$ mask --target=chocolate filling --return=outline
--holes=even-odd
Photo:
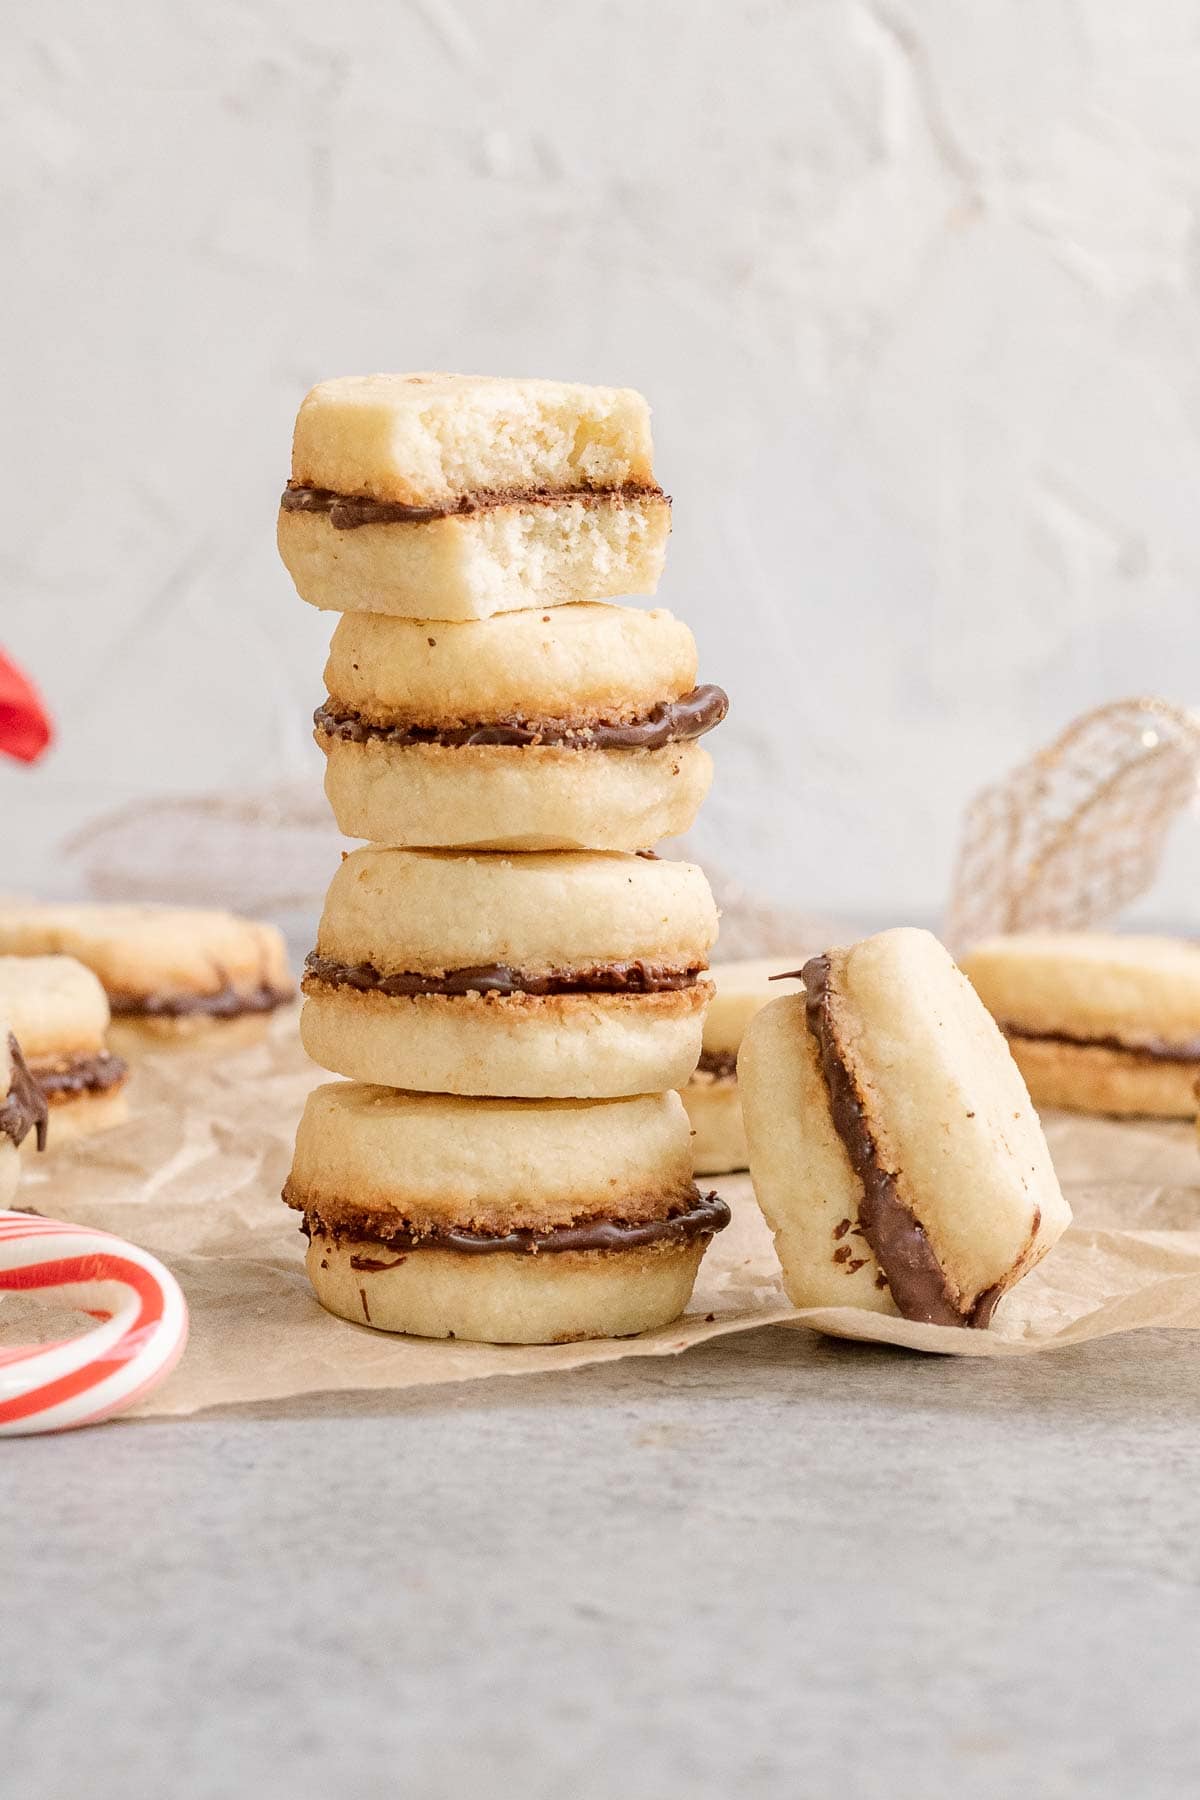
[[[667,499],[656,485],[628,484],[617,488],[539,489],[510,489],[464,494],[447,503],[422,506],[376,499],[369,496],[340,494],[334,491],[289,483],[281,498],[282,510],[327,514],[334,529],[349,530],[373,524],[404,524],[421,523],[446,517],[468,515],[499,507],[522,505],[552,505],[573,502],[593,506],[615,500]]]
[[[118,1017],[178,1018],[201,1015],[221,1019],[231,1019],[242,1015],[270,1012],[294,998],[292,989],[277,988],[264,983],[250,989],[239,989],[230,984],[211,993],[179,992],[170,991],[141,994],[110,993],[109,998],[112,1015]]]
[[[454,748],[474,746],[562,746],[578,749],[655,749],[699,738],[719,725],[728,712],[728,696],[717,686],[710,684],[695,688],[678,699],[659,703],[645,716],[626,723],[603,720],[577,722],[561,719],[512,717],[494,721],[444,727],[413,724],[379,725],[368,722],[352,711],[339,710],[331,699],[314,712],[314,724],[320,733],[360,744],[373,739],[402,748],[426,744]]]
[[[503,1234],[487,1234],[452,1226],[436,1226],[419,1232],[405,1223],[382,1232],[374,1219],[368,1235],[383,1248],[398,1253],[397,1262],[413,1251],[434,1248],[475,1256],[500,1253],[531,1255],[586,1251],[626,1251],[660,1243],[681,1244],[712,1236],[730,1224],[730,1207],[715,1193],[701,1194],[696,1191],[684,1210],[658,1220],[629,1221],[611,1218],[592,1218],[545,1230],[519,1229]],[[301,1229],[311,1238],[315,1234],[335,1242],[352,1234],[343,1220],[332,1226],[323,1222],[315,1211],[306,1211]],[[353,1254],[350,1265],[357,1271],[376,1272],[395,1266],[395,1262]]]
[[[717,1079],[727,1079],[736,1078],[737,1068],[737,1051],[715,1052],[702,1051],[697,1067],[697,1072],[710,1075]]]
[[[683,970],[641,961],[615,962],[578,970],[555,970],[537,976],[497,963],[452,970],[441,975],[407,972],[384,974],[370,963],[350,964],[312,951],[305,961],[306,982],[383,994],[389,997],[483,994],[510,995],[520,993],[538,996],[578,993],[626,994],[675,991],[693,987],[704,970],[699,966]]]
[[[896,1173],[883,1168],[854,1079],[841,1054],[832,1013],[830,957],[823,955],[809,961],[803,968],[808,1028],[817,1044],[833,1122],[863,1189],[857,1221],[890,1289],[899,1313],[906,1318],[947,1326],[987,1327],[1002,1290],[998,1287],[981,1292],[965,1315],[957,1306],[944,1273],[922,1227],[902,1197]]]
[[[1001,1027],[1007,1037],[1021,1041],[1058,1043],[1069,1047],[1110,1050],[1135,1059],[1153,1062],[1200,1063],[1200,1038],[1194,1038],[1177,1044],[1157,1037],[1133,1044],[1114,1036],[1083,1037],[1063,1032],[1035,1032],[1003,1022]]]
[[[67,1099],[85,1092],[103,1092],[119,1086],[127,1076],[127,1064],[120,1058],[108,1052],[101,1052],[94,1055],[71,1058],[63,1066],[51,1067],[37,1066],[34,1077],[38,1086],[50,1102]]]
[[[44,1094],[30,1073],[15,1036],[10,1032],[7,1037],[11,1060],[10,1090],[0,1107],[0,1134],[6,1135],[15,1146],[19,1146],[31,1130],[35,1130],[38,1151],[44,1150],[46,1141],[48,1109]]]

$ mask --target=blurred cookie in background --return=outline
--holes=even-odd
[[[45,1097],[48,1111],[48,1140],[52,1148],[71,1138],[119,1124],[127,1117],[127,1063],[108,1047],[110,1012],[107,996],[97,976],[80,962],[66,955],[27,956],[0,955],[0,1010],[20,1044],[31,1077]]]
[[[744,1170],[749,1166],[737,1075],[737,1056],[747,1025],[759,1009],[782,994],[796,991],[798,979],[785,977],[788,970],[795,971],[804,960],[802,952],[791,956],[751,959],[716,964],[709,971],[715,989],[705,1020],[701,1057],[697,1069],[681,1093],[692,1126],[693,1164],[695,1174],[714,1175]]]
[[[1197,1113],[1195,1086],[1200,1073],[1200,945],[1164,937],[1075,932],[1015,933],[976,943],[959,964],[1004,1032],[1036,1106],[1121,1116],[1192,1117]]]
[[[270,1013],[293,999],[295,992],[283,937],[273,926],[224,912],[145,906],[27,903],[0,906],[0,953],[26,957],[54,955],[74,957],[97,976],[106,993],[112,1017],[108,1040],[110,1049],[125,1057],[153,1050],[204,1045],[221,1050],[261,1039]]]

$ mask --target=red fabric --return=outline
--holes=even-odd
[[[0,751],[27,764],[36,761],[52,741],[53,727],[40,696],[31,681],[0,652]]]

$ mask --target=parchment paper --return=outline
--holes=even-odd
[[[153,1251],[174,1271],[186,1291],[193,1323],[189,1349],[173,1377],[135,1410],[140,1416],[190,1414],[203,1409],[331,1391],[388,1389],[579,1366],[623,1357],[669,1355],[721,1334],[781,1323],[920,1350],[971,1356],[1021,1355],[1147,1326],[1200,1329],[1200,1152],[1191,1126],[1050,1116],[1047,1132],[1075,1214],[1075,1224],[1041,1267],[1001,1303],[990,1331],[950,1330],[847,1309],[795,1310],[783,1294],[770,1236],[743,1175],[716,1183],[734,1209],[733,1225],[715,1239],[705,1259],[689,1313],[677,1324],[639,1338],[531,1348],[501,1348],[390,1337],[331,1317],[318,1306],[307,1283],[297,1218],[279,1199],[305,1094],[325,1076],[303,1056],[292,1012],[275,1017],[267,1043],[231,1056],[175,1052],[139,1064],[130,1092],[134,1116],[123,1126],[30,1159],[19,1202],[52,1216],[113,1231]],[[0,1305],[0,1338],[11,1336]]]

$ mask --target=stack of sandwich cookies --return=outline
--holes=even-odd
[[[709,886],[696,866],[633,855],[594,853],[490,855],[366,848],[348,855],[330,886],[314,952],[306,965],[301,1033],[309,1054],[322,1066],[359,1082],[452,1094],[547,1098],[599,1098],[643,1093],[683,1083],[696,1064],[709,988],[705,973],[718,922]]]
[[[0,955],[0,1016],[8,1020],[21,1046],[29,1073],[47,1101],[50,1145],[120,1123],[127,1116],[126,1063],[108,1048],[109,1005],[98,978],[75,959],[65,956],[24,957]]]
[[[31,1076],[18,1042],[6,1019],[0,1019],[0,1208],[11,1207],[19,1182],[20,1169],[19,1150],[32,1134],[38,1150],[46,1146],[47,1104],[41,1090]]]
[[[707,1242],[729,1221],[728,1208],[714,1195],[699,1195],[692,1180],[687,1118],[677,1095],[670,1092],[609,1101],[467,1099],[334,1082],[311,1093],[301,1122],[285,1200],[304,1214],[310,1279],[323,1306],[345,1318],[392,1332],[503,1343],[540,1343],[639,1333],[668,1323],[684,1310]]]
[[[654,591],[663,565],[671,506],[653,478],[649,408],[633,390],[428,373],[343,378],[321,383],[306,396],[295,426],[291,477],[279,514],[278,548],[301,597],[319,608],[445,620],[481,619],[503,611]]]
[[[204,1042],[221,1051],[262,1037],[269,1014],[295,997],[284,942],[276,928],[224,912],[144,906],[81,905],[0,906],[0,952],[22,956],[55,954],[73,957],[95,973],[105,990],[113,1017],[108,1046],[123,1055]]]
[[[1105,1114],[1191,1118],[1197,1113],[1196,1084],[1200,1074],[1200,945],[1168,938],[1076,933],[1017,934],[980,942],[962,960],[962,967],[1004,1032],[1036,1105]]]
[[[323,383],[302,405],[279,525],[280,550],[304,599],[339,613],[315,735],[326,757],[326,793],[341,831],[369,843],[346,858],[332,883],[304,980],[303,1040],[312,1058],[352,1084],[317,1091],[304,1115],[286,1197],[305,1213],[312,1283],[329,1310],[383,1329],[508,1343],[648,1330],[683,1310],[705,1245],[729,1214],[692,1184],[687,1118],[678,1096],[699,1056],[716,911],[701,871],[652,856],[651,845],[690,828],[712,777],[702,737],[725,716],[726,695],[698,684],[694,639],[671,614],[596,603],[616,594],[654,592],[669,530],[669,505],[654,479],[647,405],[631,391],[421,374]]]
[[[444,625],[363,614],[345,616],[335,631],[325,674],[329,697],[315,714],[316,738],[327,758],[326,791],[340,829],[347,835],[396,845],[538,849],[638,849],[689,829],[711,782],[711,759],[698,740],[723,719],[728,702],[721,688],[696,685],[696,649],[690,630],[667,612],[578,603],[549,612],[516,612],[476,623]]]
[[[1071,1220],[1036,1114],[1003,1037],[944,948],[928,933],[904,928],[813,959],[803,969],[804,992],[773,1001],[750,1021],[738,1064],[754,1188],[774,1232],[787,1292],[797,1307],[863,1307],[940,1325],[987,1327],[998,1300],[1048,1252]]]
[[[756,959],[715,964],[709,972],[714,991],[704,1021],[701,1055],[696,1069],[681,1092],[693,1131],[693,1162],[696,1175],[715,1175],[747,1169],[748,1155],[737,1076],[737,1057],[748,1022],[764,1005],[797,987],[795,979],[779,972],[795,965],[783,957],[769,960]]]

